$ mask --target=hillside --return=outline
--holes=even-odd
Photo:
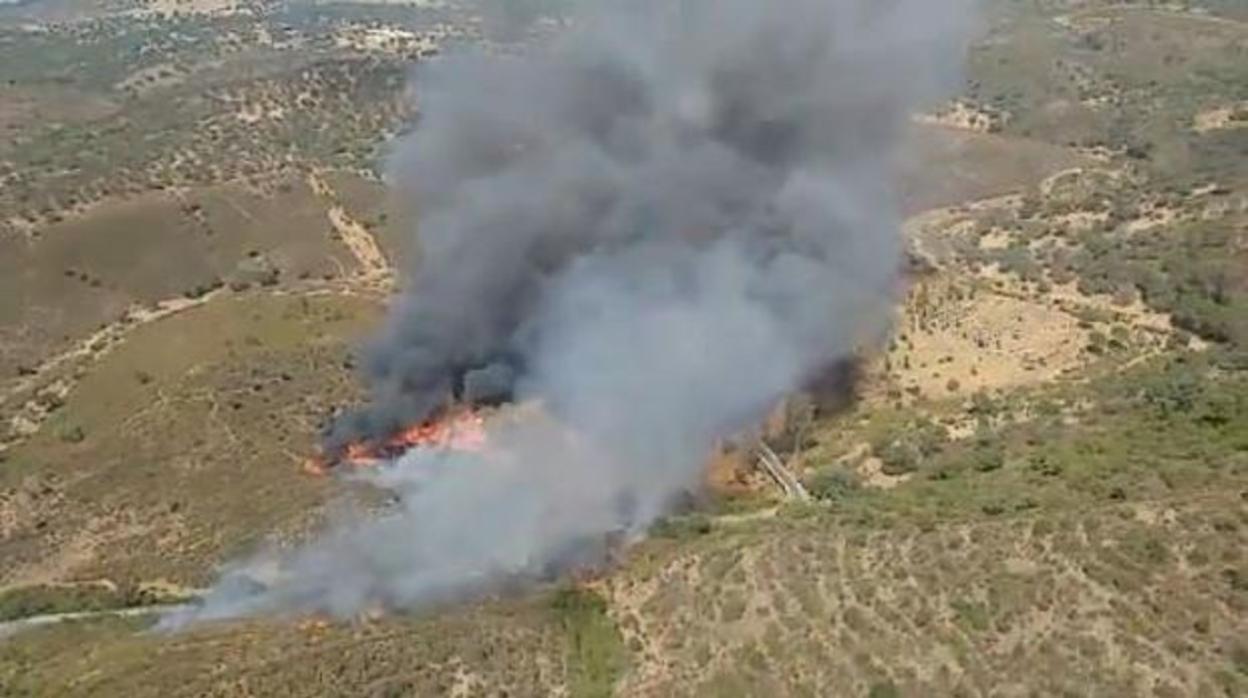
[[[902,178],[910,266],[888,340],[861,348],[851,398],[830,410],[813,395],[794,395],[768,440],[814,497],[790,501],[742,460],[692,510],[669,518],[601,571],[469,604],[358,619],[283,617],[213,624],[174,635],[148,633],[152,616],[111,617],[106,611],[182,602],[212,583],[219,565],[268,541],[299,541],[334,515],[339,497],[369,498],[369,492],[303,470],[334,410],[362,399],[357,358],[416,253],[413,210],[381,182],[387,146],[414,118],[407,71],[461,42],[492,44],[480,19],[451,5],[359,2],[0,2],[0,560],[0,696],[486,695],[497,696],[1248,696],[1248,84],[1248,14],[1231,0],[990,2],[962,95],[913,118]],[[102,613],[12,633],[13,621],[82,610]]]

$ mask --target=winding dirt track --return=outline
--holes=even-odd
[[[51,373],[77,359],[87,359],[98,352],[94,347],[111,345],[137,327],[163,319],[206,303],[220,295],[223,291],[217,290],[194,299],[180,297],[159,302],[153,308],[135,307],[128,310],[122,319],[109,324],[76,343],[73,347],[43,362],[28,375],[18,380],[8,388],[0,392],[0,406],[22,393],[32,390],[41,380],[46,380]]]
[[[193,300],[180,297],[159,302],[154,308],[134,307],[122,319],[109,324],[66,350],[46,360],[29,374],[5,386],[0,383],[0,409],[6,412],[0,419],[10,419],[17,437],[0,443],[0,453],[12,448],[37,431],[51,412],[40,406],[36,393],[51,392],[62,399],[72,390],[82,369],[74,368],[76,363],[84,367],[97,362],[118,346],[134,331],[144,326],[202,306],[217,298],[243,295],[260,291],[235,292],[224,287]],[[293,285],[264,290],[265,295],[316,296],[333,294],[374,298],[381,302],[390,294],[388,285],[375,283],[377,276],[357,276],[329,282],[317,280],[301,281]]]
[[[387,295],[393,287],[394,270],[384,250],[367,227],[350,216],[333,189],[320,174],[313,172],[307,176],[308,185],[327,206],[326,215],[359,266],[357,274],[344,278],[341,283],[305,282],[294,288],[278,289],[276,293],[318,293],[338,291],[349,294]],[[160,301],[153,306],[135,306],[128,310],[123,317],[73,344],[70,348],[46,360],[28,374],[0,389],[0,408],[34,390],[41,384],[47,383],[53,374],[76,361],[92,361],[105,353],[135,329],[205,304],[230,292],[222,288],[196,298],[177,297]]]
[[[394,272],[389,260],[376,238],[365,225],[351,217],[334,190],[318,172],[308,173],[307,181],[310,188],[327,206],[327,216],[332,226],[341,238],[343,243],[355,258],[360,268],[356,278],[357,282],[390,285],[393,281]]]

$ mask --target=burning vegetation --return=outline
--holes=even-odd
[[[311,475],[326,476],[343,467],[357,468],[372,467],[396,460],[412,449],[421,448],[475,452],[483,450],[486,443],[485,420],[480,410],[470,407],[457,407],[440,412],[432,418],[403,428],[382,439],[362,439],[350,442],[341,448],[332,451],[324,450],[306,461],[303,469]]]
[[[902,251],[893,157],[915,108],[960,82],[964,2],[845,0],[694,0],[585,3],[568,33],[540,50],[503,60],[493,55],[465,56],[428,66],[420,75],[421,124],[391,147],[388,182],[421,206],[420,253],[382,331],[361,359],[370,400],[330,425],[321,471],[386,462],[386,468],[363,468],[358,477],[394,496],[384,515],[358,511],[296,548],[268,548],[230,566],[201,605],[163,625],[296,610],[349,615],[368,608],[414,608],[452,602],[586,568],[619,540],[635,540],[705,484],[705,460],[722,441],[760,421],[777,402],[843,358],[890,317]],[[489,420],[488,449],[480,412],[444,406],[489,404],[491,399],[515,404]]]

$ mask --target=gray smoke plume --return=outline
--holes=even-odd
[[[323,610],[346,614],[375,606],[412,607],[483,592],[553,574],[594,554],[608,537],[636,535],[700,482],[703,461],[716,441],[756,422],[777,401],[887,323],[902,259],[893,168],[896,147],[911,111],[954,85],[968,32],[967,4],[959,0],[637,0],[601,3],[580,14],[556,45],[509,58],[462,57],[432,66],[417,83],[421,121],[392,157],[392,179],[419,204],[421,257],[365,364],[374,393],[368,407],[337,424],[330,444],[382,434],[425,417],[454,396],[511,395],[522,406],[489,423],[489,448],[481,454],[412,452],[393,465],[362,477],[396,497],[384,514],[349,518],[305,546],[248,560],[231,569],[191,618],[220,618],[260,612]]]

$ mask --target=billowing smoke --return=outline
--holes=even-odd
[[[415,607],[543,577],[592,555],[606,538],[637,534],[700,482],[702,463],[716,441],[756,422],[775,402],[887,323],[900,264],[899,222],[893,171],[895,149],[911,111],[953,85],[967,34],[967,4],[956,0],[635,0],[606,3],[580,14],[558,44],[515,57],[459,57],[424,70],[416,89],[422,120],[392,157],[392,180],[418,202],[421,257],[365,364],[373,396],[367,408],[338,423],[330,445],[381,434],[426,417],[450,399],[511,396],[522,406],[489,423],[489,448],[481,454],[411,452],[394,465],[362,476],[395,496],[382,515],[348,517],[309,545],[243,562],[228,572],[194,617],[215,618],[270,611],[315,610],[349,613],[373,606]]]

